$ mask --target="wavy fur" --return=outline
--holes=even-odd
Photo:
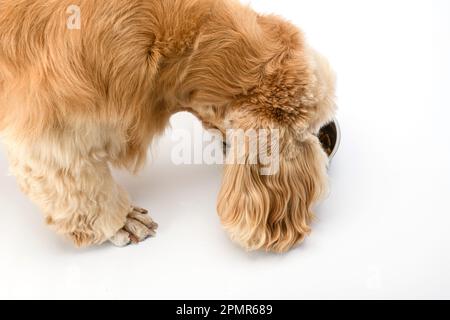
[[[326,189],[326,157],[314,135],[319,127],[331,119],[334,112],[334,77],[326,61],[305,44],[302,34],[295,26],[275,16],[263,16],[234,0],[2,0],[0,4],[0,132],[8,148],[12,169],[24,191],[43,211],[49,224],[58,232],[69,237],[79,246],[101,243],[109,239],[122,229],[129,213],[130,202],[126,193],[112,179],[109,164],[136,171],[144,164],[149,144],[167,127],[170,116],[185,109],[198,116],[206,126],[225,131],[230,128],[278,128],[282,133],[281,147],[282,153],[280,173],[267,178],[258,175],[258,165],[231,165],[226,167],[222,190],[219,197],[218,212],[232,237],[247,249],[264,249],[283,252],[299,242],[309,233],[313,207]],[[72,4],[81,8],[81,30],[71,30],[66,27],[67,18],[66,10]]]

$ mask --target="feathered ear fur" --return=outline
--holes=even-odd
[[[326,170],[328,159],[317,138],[310,133],[299,139],[296,134],[285,131],[280,134],[280,147],[279,170],[273,175],[262,175],[262,163],[253,164],[251,155],[246,151],[244,164],[240,163],[228,164],[225,168],[223,183],[218,202],[218,212],[225,228],[230,234],[232,239],[248,250],[264,249],[268,251],[284,252],[301,242],[310,232],[310,224],[313,218],[313,206],[324,194],[327,189],[327,179]],[[239,147],[234,142],[231,149]]]

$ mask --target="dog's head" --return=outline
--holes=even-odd
[[[218,212],[224,225],[234,240],[250,250],[261,249],[278,252],[284,252],[303,240],[310,231],[310,224],[313,218],[313,206],[327,191],[327,178],[326,171],[328,159],[316,135],[319,129],[333,118],[335,110],[334,99],[334,75],[325,59],[305,44],[302,33],[293,25],[277,17],[258,15],[247,9],[243,10],[229,10],[221,17],[222,21],[209,29],[200,39],[191,62],[191,72],[186,78],[197,105],[214,105],[213,116],[208,122],[212,122],[230,137],[230,132],[240,132],[241,137],[232,133],[231,144],[218,203]],[[228,24],[228,29],[220,27]],[[266,160],[273,160],[272,165]]]
[[[333,78],[328,66],[322,58],[311,52],[307,63],[307,69],[300,69],[295,57],[291,62],[287,60],[272,71],[269,84],[259,88],[249,100],[240,101],[239,106],[227,115],[226,128],[236,130],[237,135],[231,134],[229,153],[218,204],[218,211],[224,225],[230,233],[233,239],[248,249],[264,249],[277,252],[284,252],[303,240],[310,232],[310,224],[313,218],[312,210],[314,205],[327,191],[327,178],[326,171],[328,159],[316,135],[319,129],[332,119],[334,111],[333,96]],[[238,136],[244,133],[244,138]]]

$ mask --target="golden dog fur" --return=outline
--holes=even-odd
[[[0,5],[0,131],[8,151],[12,171],[17,177],[21,188],[44,212],[47,223],[58,232],[71,238],[78,247],[110,241],[123,246],[133,240],[143,240],[157,226],[138,209],[133,210],[127,194],[112,178],[109,165],[138,170],[145,161],[148,145],[167,128],[169,118],[176,112],[187,110],[198,116],[206,126],[225,130],[230,129],[275,128],[280,130],[280,172],[271,176],[260,176],[258,164],[232,164],[225,167],[224,180],[218,203],[218,212],[231,237],[245,248],[284,252],[302,241],[310,231],[313,207],[327,189],[327,158],[315,134],[321,126],[332,119],[334,114],[334,76],[326,60],[306,45],[301,32],[294,26],[278,17],[261,15],[233,0],[1,0]],[[67,7],[77,4],[81,10],[81,30],[67,29]]]

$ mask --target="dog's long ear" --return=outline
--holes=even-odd
[[[320,145],[318,138],[311,134],[306,133],[302,136],[282,129],[279,136],[279,164],[278,169],[268,175],[262,174],[263,164],[254,162],[254,158],[246,151],[244,161],[226,165],[223,181],[218,203],[218,212],[224,226],[230,234],[232,239],[248,250],[264,249],[268,251],[284,252],[301,242],[310,232],[310,224],[313,218],[312,210],[315,203],[323,196],[327,189],[327,181],[326,168],[329,160]],[[236,143],[232,143],[231,149],[238,147]],[[239,153],[234,150],[231,155]]]

